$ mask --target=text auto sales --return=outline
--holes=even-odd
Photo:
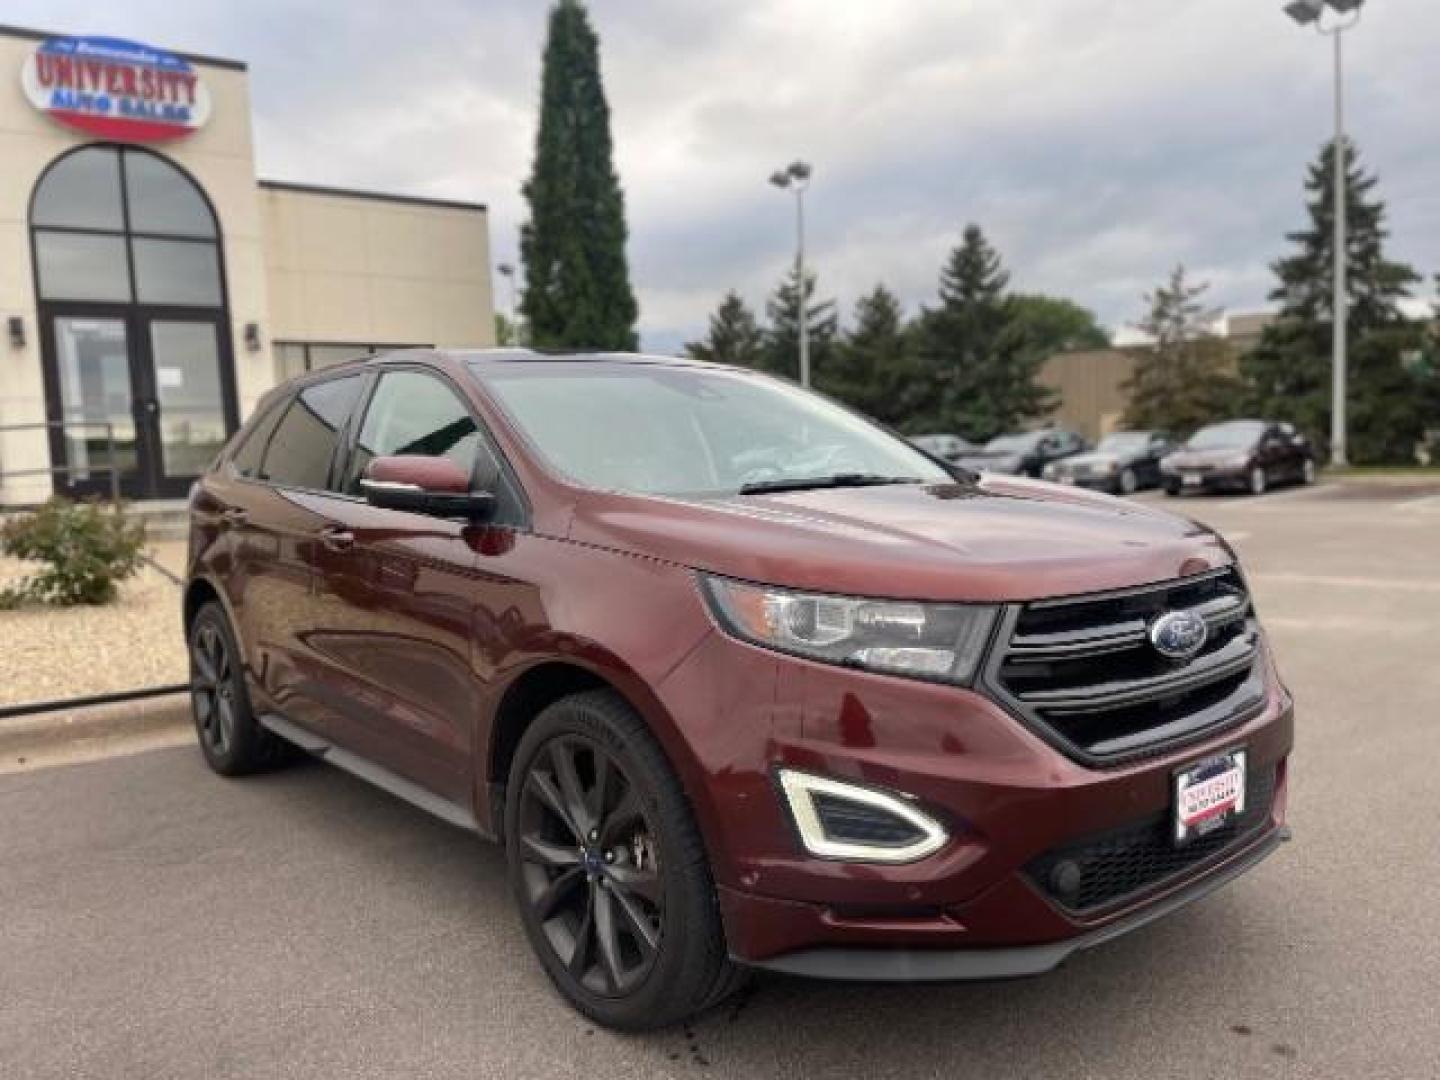
[[[35,77],[39,86],[50,94],[49,107],[56,110],[110,113],[113,107],[119,115],[141,119],[187,124],[197,100],[198,77],[194,72],[42,52],[35,54]]]

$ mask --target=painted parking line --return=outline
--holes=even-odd
[[[1364,577],[1335,575],[1315,575],[1286,572],[1252,572],[1247,575],[1253,581],[1275,584],[1288,584],[1343,588],[1356,588],[1413,592],[1440,593],[1440,580],[1426,580]]]

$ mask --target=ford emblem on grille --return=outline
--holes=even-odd
[[[1208,626],[1203,618],[1191,611],[1171,611],[1161,616],[1151,625],[1149,635],[1154,648],[1165,657],[1176,660],[1184,660],[1193,657],[1204,645],[1208,635]]]

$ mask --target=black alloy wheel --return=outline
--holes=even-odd
[[[197,626],[190,649],[192,703],[198,736],[208,755],[225,756],[234,742],[236,723],[236,672],[226,640],[212,621],[204,621]]]
[[[528,725],[509,764],[504,827],[510,882],[527,936],[552,983],[573,1007],[605,1027],[629,1031],[653,1030],[683,1021],[729,996],[743,983],[747,970],[731,961],[705,846],[684,788],[654,734],[627,701],[609,689],[597,689],[562,698],[543,709]]]
[[[213,600],[200,607],[189,627],[189,661],[192,710],[199,744],[209,766],[221,775],[236,776],[257,771],[280,761],[286,754],[287,744],[260,725],[254,715],[244,677],[242,657],[223,607]]]
[[[520,798],[517,847],[527,895],[536,919],[573,980],[602,997],[624,996],[642,982],[654,967],[664,930],[663,892],[654,829],[648,820],[635,787],[621,764],[599,744],[579,735],[553,738],[529,766]]]

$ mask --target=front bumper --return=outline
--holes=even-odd
[[[788,974],[834,980],[917,982],[992,980],[1040,975],[1057,968],[1075,953],[1106,943],[1202,899],[1252,869],[1291,837],[1288,827],[1274,827],[1209,872],[1192,879],[1169,894],[1103,926],[1066,940],[1030,946],[965,949],[944,949],[825,947],[803,949],[758,961],[739,959],[747,965]]]
[[[1221,490],[1229,490],[1248,487],[1249,481],[1249,471],[1243,468],[1237,469],[1227,469],[1208,468],[1204,470],[1183,470],[1165,473],[1163,479],[1165,486],[1183,493],[1190,492],[1196,493]],[[1199,483],[1185,483],[1185,475],[1198,475]]]
[[[687,779],[711,855],[729,947],[736,960],[758,966],[826,974],[832,967],[857,969],[855,978],[986,977],[992,963],[1018,974],[1045,970],[1069,955],[1155,917],[1227,881],[1273,849],[1285,821],[1287,760],[1293,740],[1293,706],[1266,656],[1266,699],[1260,713],[1183,747],[1115,767],[1089,768],[1062,755],[993,701],[976,692],[777,657],[716,635],[695,652],[664,686],[669,701],[715,704],[680,721],[700,768]],[[1173,770],[1243,744],[1253,771],[1270,770],[1275,780],[1265,816],[1204,859],[1099,906],[1068,911],[1035,882],[1034,865],[1049,852],[1171,812]],[[942,816],[953,838],[943,849],[917,862],[893,866],[820,860],[804,854],[772,779],[779,766],[905,793]],[[925,960],[863,958],[871,953],[921,954]]]

